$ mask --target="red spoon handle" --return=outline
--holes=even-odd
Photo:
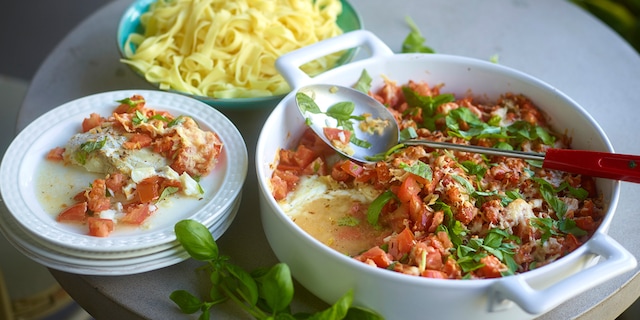
[[[564,149],[548,149],[543,164],[544,168],[552,169],[581,174],[597,177],[640,183],[640,156],[592,151]]]

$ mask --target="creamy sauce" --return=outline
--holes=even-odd
[[[313,237],[334,249],[349,256],[354,256],[374,246],[382,244],[384,237],[389,235],[391,231],[373,227],[366,221],[366,212],[368,205],[373,199],[365,192],[359,192],[355,190],[340,190],[338,184],[327,181],[327,177],[312,176],[303,178],[300,183],[299,187],[280,204],[294,222]]]
[[[70,165],[66,166],[61,163],[43,160],[35,177],[34,192],[38,201],[46,213],[50,215],[52,220],[66,207],[75,203],[73,197],[85,189],[95,179],[104,176],[99,174],[90,173],[82,168]],[[215,195],[222,181],[217,167],[210,175],[201,179],[200,184],[205,191],[204,197],[200,199],[175,194],[168,198],[157,203],[158,210],[154,213],[140,226],[118,224],[109,237],[126,235],[146,230],[162,228],[175,224],[178,220],[188,218],[207,203],[209,199]],[[83,234],[87,233],[86,225],[74,223],[56,223],[60,228],[66,230]],[[219,167],[224,168],[225,164],[221,163]],[[221,156],[221,162],[227,162],[223,160]]]

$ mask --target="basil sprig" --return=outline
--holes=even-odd
[[[382,319],[382,316],[371,310],[352,306],[353,300],[353,290],[349,291],[333,305],[322,311],[312,314],[303,313],[291,314],[290,304],[294,296],[294,285],[288,266],[284,263],[279,263],[269,268],[261,268],[249,273],[231,262],[229,257],[220,255],[218,247],[209,230],[202,224],[193,220],[182,220],[176,224],[174,228],[177,239],[188,254],[194,259],[208,262],[206,269],[209,273],[209,279],[212,286],[208,299],[202,299],[185,290],[175,290],[170,295],[170,299],[180,308],[183,313],[191,314],[201,311],[200,319],[209,319],[211,308],[230,299],[256,319]]]

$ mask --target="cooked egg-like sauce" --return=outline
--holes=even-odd
[[[392,231],[373,227],[366,220],[366,209],[377,195],[376,191],[367,186],[357,190],[346,188],[329,177],[310,176],[302,179],[299,187],[280,203],[282,208],[293,220],[298,225],[316,239],[340,252],[349,255],[356,255],[379,243],[384,237],[389,235]]]

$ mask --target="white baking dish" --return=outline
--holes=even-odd
[[[298,112],[292,92],[283,99],[268,118],[260,135],[256,152],[256,164],[260,190],[261,217],[268,240],[278,258],[289,265],[296,280],[321,299],[333,303],[350,289],[355,291],[355,304],[374,309],[389,319],[497,319],[527,319],[545,313],[571,298],[635,267],[636,259],[606,233],[614,214],[619,194],[619,181],[597,179],[597,186],[605,199],[607,215],[594,236],[586,243],[570,254],[546,266],[518,275],[497,279],[475,280],[443,280],[413,277],[368,266],[331,249],[307,234],[285,215],[272,196],[269,183],[278,149],[294,146],[305,127],[304,120]],[[410,80],[423,80],[432,84],[445,83],[444,92],[453,92],[461,95],[471,92],[495,100],[502,92],[524,93],[548,115],[551,126],[557,130],[564,131],[573,138],[572,148],[613,152],[611,144],[598,124],[574,101],[556,89],[530,76],[497,64],[456,56],[436,54],[395,54],[374,35],[366,31],[355,31],[296,51],[282,57],[277,61],[277,67],[294,89],[311,83],[324,83],[352,86],[365,68],[373,78],[372,91],[382,85],[381,74],[402,84]],[[354,47],[369,48],[370,56],[311,78],[298,69],[299,65],[326,54]]]

